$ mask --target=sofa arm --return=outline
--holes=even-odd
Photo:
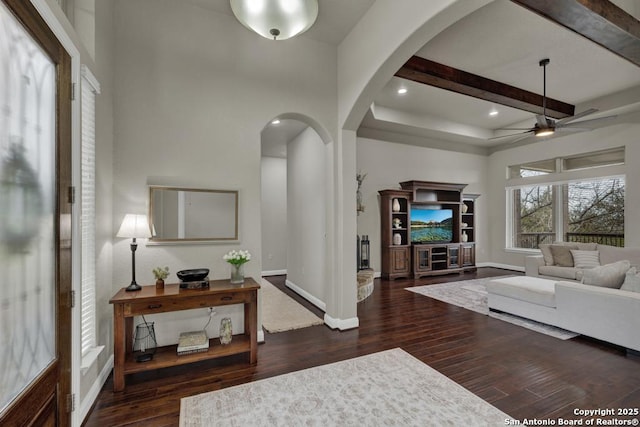
[[[640,293],[570,282],[559,281],[555,285],[556,308],[558,315],[558,326],[562,328],[635,350],[640,351],[640,336],[637,332],[640,328]]]
[[[525,272],[526,276],[539,276],[539,267],[545,265],[543,255],[530,255],[525,257]]]

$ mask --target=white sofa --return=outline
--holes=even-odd
[[[581,281],[583,270],[574,266],[564,266],[554,263],[550,248],[553,246],[574,246],[580,250],[594,250],[598,251],[600,264],[603,265],[622,260],[629,260],[632,266],[640,266],[640,248],[624,248],[592,243],[581,243],[557,242],[550,245],[540,245],[541,255],[531,255],[525,257],[525,273],[527,276],[569,281]]]
[[[582,284],[574,282],[551,280],[538,277],[517,276],[490,281],[487,286],[489,308],[513,314],[615,344],[636,351],[640,351],[640,294],[636,292]]]

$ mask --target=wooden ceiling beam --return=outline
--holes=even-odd
[[[396,72],[395,76],[447,90],[537,114],[542,114],[543,96],[538,94],[521,89],[428,60],[414,55]],[[575,111],[575,106],[556,100],[547,97],[546,113],[548,117],[558,119],[573,116]]]
[[[549,20],[565,27],[583,36],[640,67],[640,21],[608,0],[510,0]]]

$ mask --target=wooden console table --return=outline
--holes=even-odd
[[[234,285],[228,280],[212,280],[208,289],[181,289],[178,284],[170,284],[158,290],[154,286],[143,286],[140,291],[128,292],[123,288],[109,301],[114,307],[114,391],[122,391],[125,387],[125,375],[242,353],[248,353],[248,361],[253,364],[257,362],[257,292],[260,287],[252,278],[246,278],[244,284]],[[234,335],[231,343],[224,345],[220,344],[218,339],[211,339],[209,351],[205,352],[177,356],[177,345],[159,347],[150,362],[136,362],[133,356],[133,318],[136,316],[226,305],[244,304],[244,335]]]

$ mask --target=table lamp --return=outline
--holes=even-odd
[[[132,280],[130,284],[126,289],[126,291],[137,291],[141,289],[141,286],[136,283],[135,276],[135,252],[137,248],[136,238],[147,238],[151,237],[148,220],[146,215],[130,214],[126,214],[116,237],[127,238],[132,238],[131,248],[132,256]]]

